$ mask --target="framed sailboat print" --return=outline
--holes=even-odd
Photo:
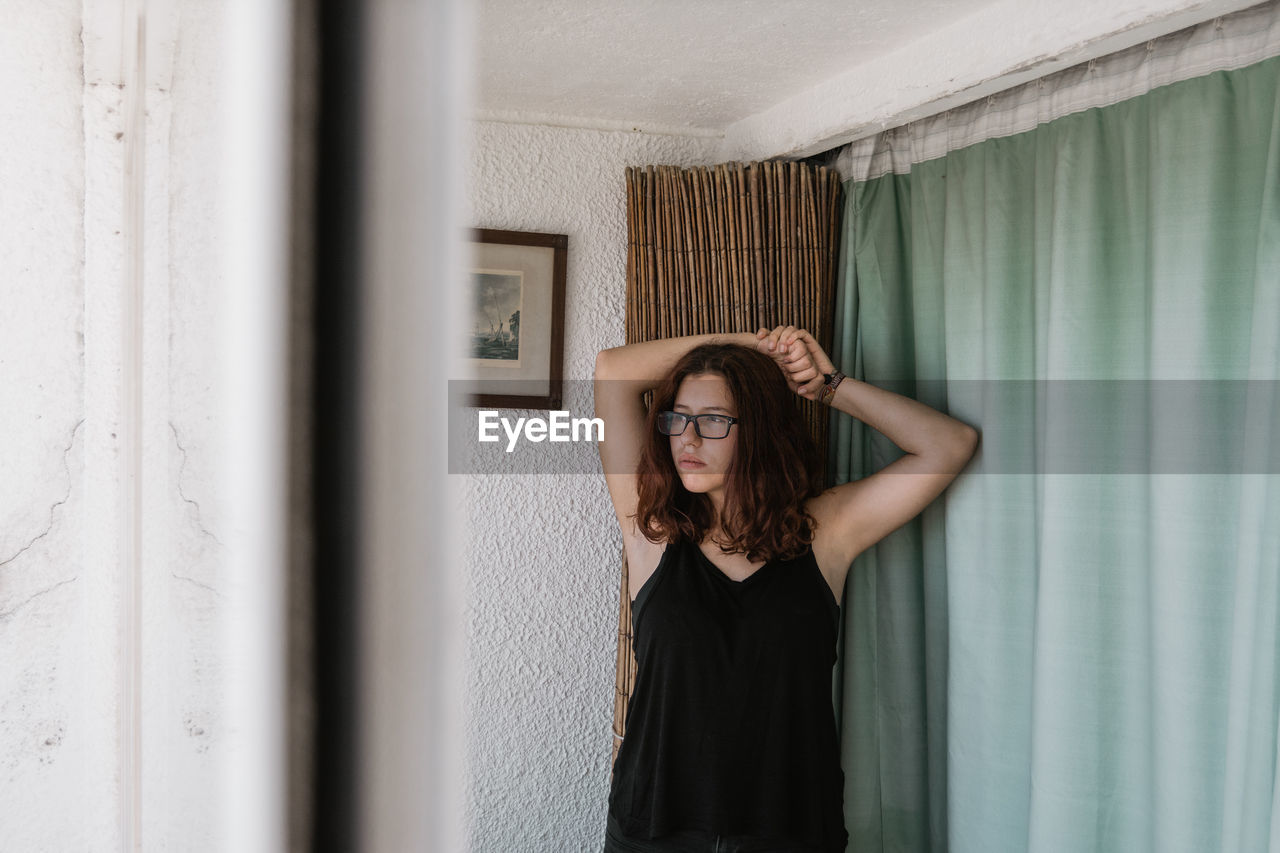
[[[474,228],[470,238],[471,257],[467,275],[467,358],[474,390],[470,397],[471,405],[487,408],[560,409],[563,393],[564,308],[567,264],[567,235]]]

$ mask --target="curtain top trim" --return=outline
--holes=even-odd
[[[949,152],[995,138],[1011,136],[1068,115],[1125,101],[1166,85],[1216,72],[1242,68],[1280,55],[1280,0],[1273,0],[1049,75],[969,104],[849,144],[839,152],[834,165],[844,180],[868,181],[893,171],[904,175],[914,164],[940,158]]]

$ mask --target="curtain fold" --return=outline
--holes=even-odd
[[[676,336],[750,331],[791,323],[809,330],[824,347],[830,347],[838,241],[840,180],[834,169],[798,162],[769,161],[749,164],[733,163],[686,169],[670,166],[635,167],[626,171],[628,239],[626,343]],[[614,755],[625,732],[625,715],[635,676],[625,555],[620,588],[614,727]],[[826,445],[827,418],[816,402],[797,399],[797,404],[820,448]]]
[[[1280,15],[1270,2],[859,144],[842,156],[847,182],[832,358],[851,375],[916,397],[981,429],[983,445],[971,466],[923,515],[857,559],[846,595],[841,721],[850,851],[1280,851],[1280,403],[1280,58]],[[865,476],[901,455],[884,437],[843,415],[834,415],[831,464],[837,482]]]

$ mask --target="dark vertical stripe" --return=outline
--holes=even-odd
[[[359,477],[358,382],[360,363],[360,310],[358,289],[360,264],[362,37],[361,4],[338,0],[317,0],[317,34],[319,42],[314,237],[314,346],[313,407],[314,619],[313,623],[316,706],[313,825],[314,851],[350,851],[356,849],[358,822],[358,629]]]

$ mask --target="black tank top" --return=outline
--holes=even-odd
[[[795,840],[843,852],[847,838],[843,820],[843,782],[832,701],[832,668],[836,659],[839,607],[810,550],[795,559],[770,561],[740,583],[725,576],[693,542],[668,544],[656,570],[640,590],[631,610],[637,676],[627,715],[626,734],[615,763],[609,810],[628,837],[650,839],[681,830]]]

